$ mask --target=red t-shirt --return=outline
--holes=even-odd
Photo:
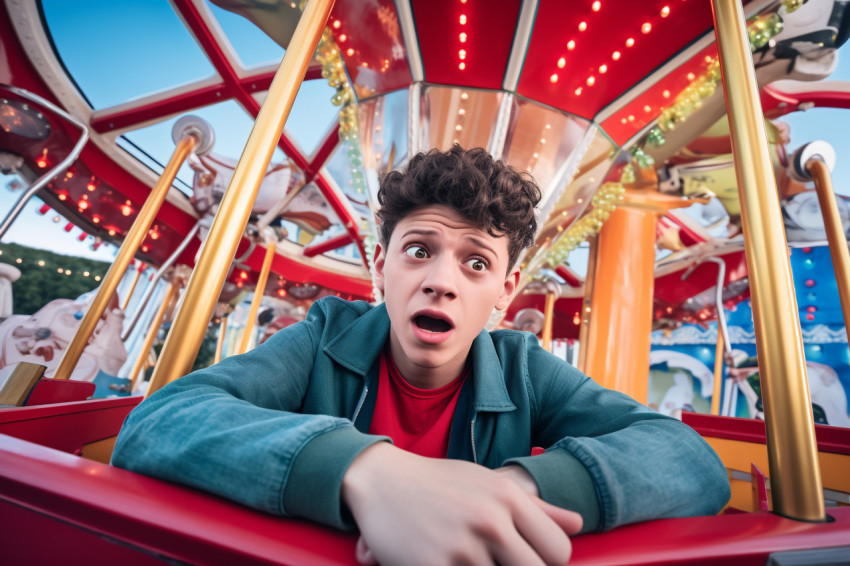
[[[394,363],[388,347],[380,359],[378,392],[369,434],[390,436],[397,447],[422,456],[444,459],[447,455],[452,420],[460,390],[470,370],[467,364],[460,376],[445,386],[435,389],[420,389],[411,385],[402,377]]]

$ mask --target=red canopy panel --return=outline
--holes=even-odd
[[[614,0],[567,2],[556,0],[540,0],[534,26],[518,87],[519,94],[589,119],[697,38],[708,32],[713,26],[710,2],[688,2],[669,0],[649,0],[641,3],[630,0]]]
[[[658,117],[661,112],[675,103],[677,96],[693,83],[695,79],[707,73],[711,64],[717,60],[716,45],[712,43],[673,71],[661,77],[646,90],[601,123],[602,128],[616,144],[622,145]]]
[[[336,2],[327,25],[333,33],[358,98],[362,99],[406,87],[412,80],[396,11],[392,0],[343,0]]]
[[[430,83],[459,85],[478,88],[501,89],[513,41],[521,4],[520,0],[491,0],[487,2],[468,2],[464,0],[410,0],[423,64],[425,81]]]

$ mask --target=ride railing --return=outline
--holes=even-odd
[[[707,545],[727,541],[726,551],[742,560],[766,557],[767,547],[755,552],[735,547],[749,528],[759,528],[759,541],[775,544],[770,550],[792,548],[787,543],[777,546],[780,534],[789,540],[800,534],[808,546],[840,545],[836,532],[846,536],[850,515],[846,509],[829,510],[834,522],[827,524],[811,407],[806,380],[800,328],[796,315],[795,300],[776,193],[741,7],[738,0],[713,0],[715,26],[741,193],[742,218],[751,281],[759,359],[765,394],[766,440],[775,515],[686,519],[652,522],[576,539],[576,557],[619,563],[605,547],[613,549],[629,563],[666,563],[683,557],[670,547],[648,559],[640,551],[649,539],[655,548],[672,530],[679,534],[678,544],[695,544],[714,557]],[[147,555],[189,560],[179,546],[202,544],[223,552],[221,540],[199,526],[218,512],[236,519],[223,522],[230,530],[239,525],[275,524],[277,520],[186,490],[177,498],[177,488],[123,471],[57,455],[0,436],[0,482],[5,506],[21,516],[40,513],[42,517],[62,517],[64,522],[89,531],[101,529],[105,536]],[[328,16],[332,0],[309,1],[220,206],[149,386],[149,393],[188,372],[197,352],[261,182],[306,68]],[[113,267],[100,289],[110,296],[147,230],[180,163],[199,144],[199,135],[189,132],[178,144],[175,153],[126,239]],[[333,556],[304,550],[305,540],[275,532],[258,545],[298,543],[274,549],[296,556],[299,563],[330,561],[352,562],[353,538],[295,522],[286,522],[294,533],[317,532],[321,541],[343,541],[331,544]],[[57,371],[57,378],[66,379],[107,303],[97,295]],[[169,522],[172,546],[154,548],[149,538],[106,529],[107,520],[154,534],[144,517],[167,517],[181,517],[189,527]],[[142,492],[166,494],[161,500],[148,500],[153,507],[142,513],[106,503],[94,490],[119,498],[117,486],[131,484]],[[99,502],[74,512],[70,502],[79,503],[80,497],[65,489],[70,482],[58,486],[51,483],[56,469],[80,477],[75,489]],[[54,496],[63,513],[14,499],[14,490],[26,485],[33,499],[44,502]],[[713,532],[714,542],[698,542],[693,531]],[[182,514],[172,508],[170,495],[187,503]],[[261,554],[242,557],[248,560],[279,560]],[[96,525],[84,522],[86,512],[99,516]],[[140,505],[125,488],[122,501]],[[592,548],[593,537],[607,537],[604,544]],[[821,169],[816,160],[805,167],[817,173]],[[106,481],[87,484],[93,477]],[[230,552],[244,543],[233,542]],[[25,471],[35,480],[24,481]],[[156,532],[168,539],[165,529]]]

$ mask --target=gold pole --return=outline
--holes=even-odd
[[[739,0],[712,0],[714,22],[728,115],[740,197],[742,222],[749,276],[766,425],[767,443],[774,512],[789,518],[808,521],[824,521],[825,515],[821,480],[799,319],[777,190],[771,166],[763,117],[742,8]]]
[[[169,284],[166,290],[165,296],[150,325],[141,350],[135,362],[130,374],[131,380],[131,391],[134,389],[140,374],[144,368],[144,363],[148,356],[152,346],[166,313],[178,291],[181,283],[176,277]]]
[[[153,375],[160,384],[166,384],[189,372],[197,355],[216,302],[257,196],[263,177],[280,137],[299,87],[319,40],[333,4],[333,0],[310,0],[306,6],[256,120],[244,150],[221,202],[197,264],[190,278],[183,301],[164,345]]]
[[[31,362],[19,361],[16,365],[6,380],[0,388],[0,405],[22,406],[42,376],[46,368],[45,366]]]
[[[140,263],[140,264],[136,271],[133,281],[127,294],[124,300],[121,305],[121,310],[126,310],[134,291],[137,284],[140,278],[141,273],[143,269],[144,263]]]
[[[718,319],[717,328],[717,342],[715,355],[714,374],[714,380],[711,404],[711,415],[720,415],[720,405],[721,389],[723,378],[724,348],[724,340],[723,335],[720,329],[720,322]],[[718,313],[718,316],[722,316],[722,313]]]
[[[227,327],[227,315],[223,315],[221,318],[221,322],[219,328],[219,333],[217,341],[216,351],[214,357],[214,363],[218,363],[221,362],[224,345]]]
[[[834,270],[846,329],[850,327],[850,255],[834,193],[829,169],[823,159],[813,158],[808,160],[805,166],[812,176],[824,219],[824,223]]]
[[[590,331],[590,325],[593,319],[590,312],[592,300],[596,266],[598,243],[598,236],[591,236],[588,241],[589,245],[584,295],[581,306],[580,317],[579,340],[579,350],[576,368],[586,374],[588,344],[588,338]]]
[[[542,348],[551,352],[552,330],[553,325],[554,309],[556,298],[556,294],[550,290],[547,294],[545,299],[544,314],[544,322],[542,332]]]
[[[266,250],[262,267],[259,274],[249,314],[242,336],[240,346],[237,353],[241,354],[247,351],[254,328],[257,315],[263,296],[268,276],[275,253],[275,243],[269,239]]]
[[[132,258],[145,238],[151,225],[163,202],[180,167],[196,145],[197,139],[192,135],[187,135],[179,141],[168,164],[139,212],[137,217],[124,240],[113,263],[105,276],[74,337],[68,346],[53,376],[56,379],[69,379],[90,337],[112,297]]]

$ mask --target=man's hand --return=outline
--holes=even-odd
[[[487,564],[514,565],[565,564],[572,553],[568,535],[577,533],[583,524],[580,515],[551,505],[528,493],[529,481],[536,493],[536,485],[522,468],[510,466],[498,472],[467,462],[425,458],[403,451],[385,442],[370,447],[354,460],[343,479],[342,498],[353,514],[361,532],[357,547],[357,559],[364,564]]]

